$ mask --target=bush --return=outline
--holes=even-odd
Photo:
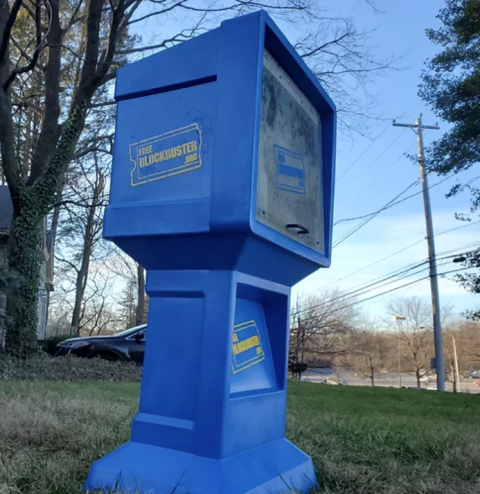
[[[26,360],[20,360],[0,354],[0,380],[13,381],[98,381],[140,382],[143,369],[132,362],[108,361],[99,358],[91,359],[78,358],[72,355],[54,358],[43,353]]]
[[[61,335],[53,337],[43,340],[39,340],[38,343],[42,351],[49,355],[54,356],[57,350],[56,346],[61,342],[72,337],[69,335]]]

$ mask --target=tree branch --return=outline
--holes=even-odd
[[[65,32],[69,31],[76,21],[76,17],[81,8],[83,4],[83,0],[78,0],[77,4],[70,18],[64,31]]]
[[[39,176],[54,151],[57,144],[61,129],[58,123],[60,112],[60,104],[59,100],[60,94],[61,62],[62,53],[61,48],[61,44],[63,33],[61,29],[60,23],[59,0],[49,0],[50,9],[48,10],[50,28],[48,32],[46,40],[49,46],[47,63],[45,73],[45,98],[44,113],[39,137],[35,149],[31,165],[30,174],[27,185],[31,186]]]
[[[331,45],[337,44],[344,39],[351,35],[350,31],[345,31],[342,35],[323,44],[310,50],[310,51],[301,54],[302,59],[303,58],[307,58],[317,54],[322,51],[326,48]],[[296,46],[296,48],[300,48],[301,44],[301,43]]]
[[[104,0],[90,0],[88,4],[88,10],[86,22],[85,56],[81,71],[79,84],[74,97],[74,105],[83,106],[92,96],[98,84],[97,68],[99,52],[100,34],[103,3]]]
[[[103,107],[116,105],[117,102],[114,100],[110,100],[112,101],[108,101],[100,103],[93,103],[88,106],[89,109],[99,108]]]
[[[6,92],[10,86],[18,75],[31,71],[36,65],[38,61],[43,45],[42,29],[41,20],[41,0],[36,0],[35,9],[36,40],[36,47],[32,57],[28,64],[24,66],[13,69],[10,75],[4,84],[3,88]]]
[[[156,50],[167,47],[167,44],[172,43],[181,42],[190,38],[191,36],[184,35],[182,32],[156,45],[152,45],[148,46],[134,48],[126,50],[122,50],[117,52],[118,55],[126,55],[136,53],[153,50]]]
[[[27,53],[25,51],[12,35],[10,40],[11,42],[19,52],[23,58],[24,58],[30,62],[32,61],[33,57],[32,57]],[[41,65],[37,60],[36,66],[38,66],[41,70],[45,70],[45,66]]]
[[[186,0],[182,0],[174,4],[169,7],[159,11],[155,11],[133,20],[127,20],[127,23],[124,23],[124,25],[130,25],[135,23],[140,22],[154,16],[160,15],[168,12],[180,6],[186,2]],[[132,13],[128,12],[129,17],[134,14]],[[137,4],[141,2],[141,0],[137,0]]]
[[[308,8],[300,3],[289,2],[285,5],[278,3],[277,5],[273,5],[261,2],[250,0],[236,0],[236,4],[230,4],[229,6],[216,8],[208,7],[203,8],[187,6],[185,2],[180,2],[182,8],[197,12],[205,12],[214,13],[230,11],[245,7],[269,10],[292,11],[306,11]],[[155,4],[159,1],[157,0],[149,0]]]
[[[0,147],[3,171],[11,193],[14,210],[18,212],[18,205],[16,199],[19,195],[20,178],[18,164],[15,155],[15,150],[14,145],[15,141],[14,137],[12,115],[11,102],[7,93],[0,88]]]
[[[103,60],[99,65],[97,69],[96,75],[98,79],[98,84],[102,81],[108,72],[112,64],[115,55],[117,42],[121,33],[120,31],[125,11],[125,5],[124,0],[119,0],[119,3],[116,9],[112,9],[112,19],[108,38],[107,47]]]
[[[88,209],[102,207],[106,206],[108,202],[107,200],[104,200],[100,202],[89,204],[83,203],[85,202],[70,200],[66,200],[55,203],[54,207],[59,207],[67,205],[73,205],[84,208]]]
[[[15,0],[4,28],[2,38],[0,45],[0,63],[4,61],[8,51],[12,29],[19,11],[23,3],[23,0]]]

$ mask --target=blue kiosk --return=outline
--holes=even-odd
[[[289,331],[289,295],[292,286],[320,267],[329,267],[331,254],[336,114],[334,105],[319,83],[266,13],[262,11],[223,22],[220,28],[119,70],[115,92],[118,108],[110,200],[105,216],[104,235],[146,268],[150,307],[143,377],[138,413],[133,420],[131,440],[92,465],[84,490],[117,488],[122,492],[160,494],[262,494],[308,491],[317,484],[311,459],[285,438],[287,366]]]

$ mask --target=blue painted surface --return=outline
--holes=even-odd
[[[335,109],[330,99],[264,11],[224,22],[217,30],[119,70],[116,92],[118,106],[110,201],[105,217],[104,234],[147,269],[147,292],[150,296],[148,334],[138,415],[133,420],[131,441],[93,464],[84,489],[105,488],[115,484],[130,492],[171,493],[212,494],[262,494],[287,492],[289,487],[307,493],[316,483],[311,459],[285,439],[287,366],[290,287],[316,269],[330,264],[334,165]],[[263,60],[263,50],[268,49],[321,115],[324,250],[323,254],[257,221],[255,214],[257,165]],[[299,153],[279,147],[275,157],[278,166],[277,185],[295,178],[294,190],[281,189],[284,194],[306,192]]]

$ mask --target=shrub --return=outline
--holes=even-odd
[[[56,346],[61,342],[72,337],[69,335],[60,335],[56,336],[43,340],[39,340],[38,343],[42,351],[49,355],[54,356],[57,350]]]
[[[0,355],[0,380],[14,381],[18,380],[27,381],[95,381],[140,382],[143,369],[132,362],[108,361],[99,358],[91,359],[78,358],[72,355],[54,358],[44,354],[39,354],[25,360],[16,359],[5,355]]]

